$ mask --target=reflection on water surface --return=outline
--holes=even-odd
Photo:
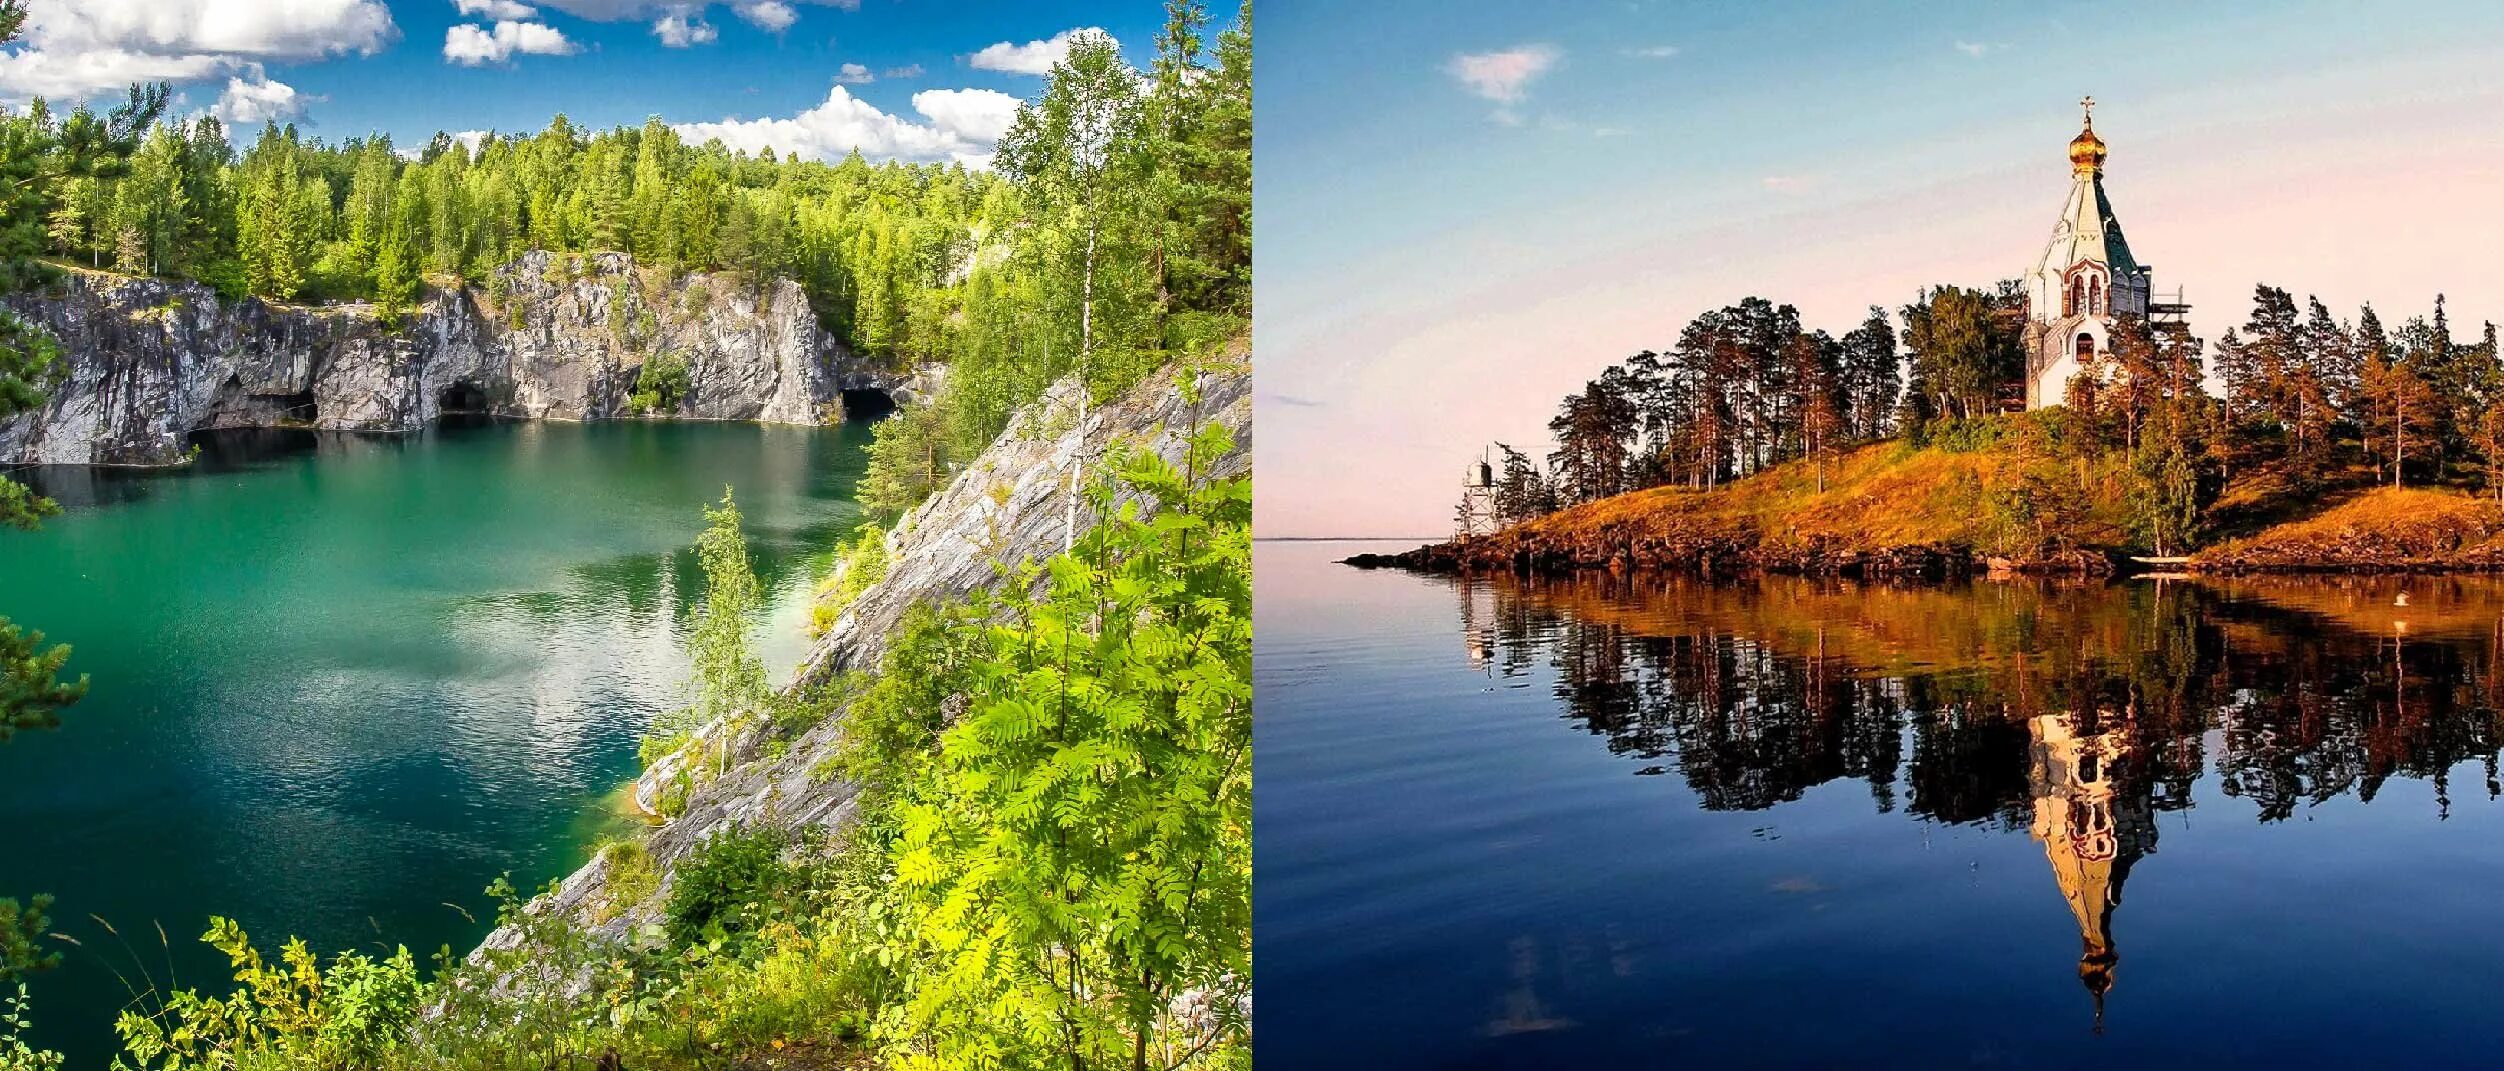
[[[1430,578],[1332,569],[1315,548],[1266,546],[1261,576],[1283,590],[1262,607],[1264,768],[1262,950],[1272,992],[1266,1039],[1288,1054],[1356,1025],[1299,997],[1296,978],[1340,974],[1315,1001],[1403,984],[1390,957],[1482,958],[1484,980],[1415,978],[1416,996],[1483,1010],[1470,1028],[1435,1010],[1385,1013],[1416,1044],[1384,1047],[1389,1066],[1532,1065],[1556,1059],[1709,1058],[1716,1063],[2066,1066],[2089,1050],[2047,1057],[2042,1046],[2081,1035],[2163,1064],[2278,1051],[2240,1030],[2250,990],[2323,1012],[2308,1031],[2360,1017],[2344,1000],[2498,975],[2504,930],[2484,919],[2391,918],[2391,899],[2435,882],[2504,880],[2504,842],[2460,825],[2494,820],[2504,583],[2436,578],[1990,583],[1921,588],[1781,577],[1722,584],[1674,577]],[[2447,1052],[2467,1023],[2412,1017],[2416,1051]],[[1929,1007],[1915,1026],[1885,1027],[1921,991],[1956,994],[1960,1008]],[[1578,745],[1525,729],[1541,706],[1597,741]],[[2056,897],[2072,946],[2064,969],[2046,913]],[[2484,953],[2468,971],[2446,957]]]

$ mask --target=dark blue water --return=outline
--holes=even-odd
[[[589,840],[615,821],[616,788],[636,771],[636,740],[656,713],[685,702],[684,614],[703,583],[689,546],[705,523],[700,510],[735,484],[772,613],[753,641],[778,673],[805,653],[813,559],[860,520],[853,494],[869,430],[630,422],[607,424],[482,424],[396,438],[266,432],[212,435],[194,467],[155,474],[55,468],[31,473],[68,511],[32,534],[0,530],[0,614],[74,647],[70,670],[92,675],[93,691],[53,728],[0,742],[1,897],[51,892],[63,966],[31,977],[38,1040],[69,1053],[75,1067],[104,1067],[115,1013],[175,985],[228,992],[224,958],[197,943],[212,914],[237,918],[270,954],[291,934],[320,951],[470,949],[494,915],[481,890],[503,872],[526,890],[581,863]]]
[[[2504,806],[2497,802],[2496,752],[2504,740],[2504,584],[2480,580],[1972,585],[1906,589],[1780,579],[1717,585],[1653,578],[1473,582],[1347,569],[1330,561],[1373,545],[1265,543],[1256,548],[1259,1057],[1264,1067],[2158,1067],[2491,1065],[2504,1012]]]

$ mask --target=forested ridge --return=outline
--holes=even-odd
[[[1892,316],[1880,306],[1840,337],[1803,326],[1796,309],[1757,297],[1695,317],[1666,352],[1644,351],[1611,366],[1563,401],[1549,424],[1556,447],[1543,460],[1496,443],[1495,521],[1515,526],[1570,507],[1661,486],[1710,491],[1783,466],[1800,466],[1813,494],[1847,453],[1890,439],[1911,450],[1996,453],[2006,465],[1962,492],[2002,537],[1979,549],[2028,559],[2094,545],[2178,555],[2377,485],[2432,487],[2504,497],[2504,374],[2492,321],[2468,341],[2457,336],[2443,297],[2390,329],[2370,304],[2343,320],[2323,303],[2268,284],[2254,287],[2249,315],[2210,345],[2181,324],[2117,317],[2109,346],[2068,383],[2062,406],[2025,413],[2005,411],[2024,369],[2024,299],[2012,283],[1991,288],[1932,287]],[[1735,496],[1773,497],[1778,482],[1729,487]]]
[[[98,270],[198,279],[230,297],[286,302],[374,301],[387,319],[406,313],[426,286],[495,288],[495,270],[530,250],[630,253],[645,268],[798,280],[823,324],[857,354],[896,369],[947,364],[949,395],[883,436],[877,506],[899,511],[1002,429],[1011,411],[1082,365],[1098,394],[1115,392],[1175,356],[1206,350],[1245,330],[1250,312],[1250,64],[1247,8],[1228,31],[1210,34],[1196,4],[1161,37],[1150,70],[1133,71],[1106,37],[1082,38],[1049,89],[1000,142],[993,172],[951,164],[868,163],[856,153],[834,163],[687,141],[657,116],[636,127],[589,130],[558,114],[543,130],[462,139],[440,132],[420,148],[378,134],[327,142],[274,122],[246,136],[209,115],[153,121],[156,111],[122,117],[125,157],[107,169],[73,167],[74,133],[100,123],[85,109],[60,117],[42,100],[1,120],[0,140],[29,179],[0,248],[31,277],[36,254]]]

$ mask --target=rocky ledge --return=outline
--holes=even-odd
[[[1124,396],[1080,414],[1076,384],[1066,381],[1020,412],[1006,431],[943,489],[899,520],[887,538],[885,574],[850,603],[795,674],[794,688],[841,670],[874,666],[905,611],[918,604],[947,604],[998,581],[1018,564],[1046,559],[1062,550],[1070,519],[1067,476],[1074,465],[1082,474],[1116,441],[1131,441],[1178,463],[1193,425],[1217,422],[1232,431],[1235,446],[1212,473],[1225,478],[1250,471],[1252,440],[1249,355],[1238,352],[1225,368],[1199,373],[1189,399],[1171,369],[1152,376]],[[535,914],[555,912],[602,938],[625,940],[659,918],[678,865],[715,833],[737,826],[839,830],[854,816],[858,787],[826,772],[827,761],[841,744],[841,714],[787,737],[754,720],[704,725],[680,752],[653,764],[636,784],[638,799],[655,799],[694,755],[721,771],[693,779],[682,810],[649,833],[643,852],[660,881],[629,893],[612,882],[609,859],[597,856],[527,908]],[[484,947],[505,950],[524,940],[520,929],[507,927],[488,935]],[[1082,532],[1099,519],[1082,505],[1075,517]]]
[[[227,302],[203,284],[72,270],[50,287],[8,297],[8,307],[48,328],[61,343],[69,374],[42,408],[0,424],[0,464],[164,465],[181,462],[188,433],[209,428],[288,427],[375,432],[417,431],[448,410],[522,419],[597,420],[628,416],[639,376],[656,359],[685,367],[684,391],[651,416],[816,425],[840,420],[846,390],[895,391],[898,378],[864,364],[820,326],[798,284],[785,278],[758,285],[737,275],[671,274],[639,267],[627,255],[532,252],[497,270],[485,286],[427,290],[416,309],[391,325],[374,305],[292,306],[251,299]]]

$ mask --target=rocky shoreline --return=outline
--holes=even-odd
[[[1943,542],[1869,549],[1846,549],[1815,543],[1783,548],[1724,539],[1706,542],[1646,539],[1556,541],[1509,529],[1489,536],[1463,538],[1392,554],[1361,553],[1341,561],[1356,568],[1396,568],[1429,573],[1510,573],[1526,575],[1563,575],[1586,571],[1664,571],[1716,577],[1762,573],[1902,579],[1942,579],[1985,575],[2108,576],[2124,570],[2126,560],[2093,550],[2075,549],[2019,558],[1982,554],[1968,547]]]
[[[1934,580],[1992,576],[2094,578],[2154,572],[2217,576],[2310,575],[2422,575],[2504,573],[2504,540],[2467,542],[2441,549],[2396,548],[2364,535],[2336,546],[2296,550],[2280,546],[2229,543],[2176,562],[2154,566],[2115,552],[2081,548],[2022,559],[1988,555],[1954,544],[1924,544],[1868,550],[1829,551],[1814,547],[1789,549],[1726,546],[1703,549],[1655,546],[1634,542],[1609,547],[1567,546],[1501,533],[1422,546],[1398,553],[1361,553],[1339,561],[1359,569],[1396,569],[1433,574],[1566,576],[1586,572],[1665,572],[1718,578],[1762,574],[1902,580]]]

